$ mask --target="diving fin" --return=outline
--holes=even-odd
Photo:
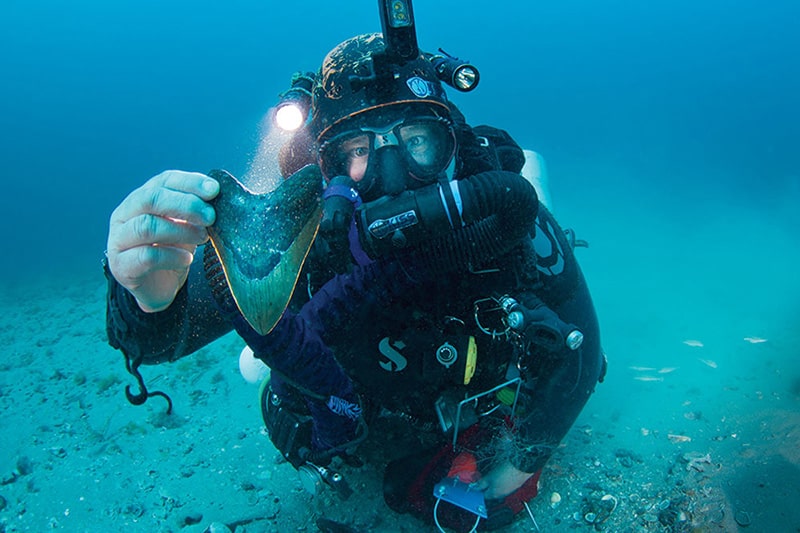
[[[212,244],[217,254],[232,296],[239,310],[250,325],[261,335],[269,333],[281,317],[292,296],[297,279],[313,242],[320,223],[322,178],[318,165],[308,165],[292,175],[271,192],[260,194],[253,193],[229,173],[223,170],[212,170],[208,175],[220,183],[220,194],[211,202],[216,210],[216,221],[208,230]]]

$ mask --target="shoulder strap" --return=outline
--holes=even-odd
[[[525,163],[525,156],[522,149],[506,131],[501,129],[486,125],[480,125],[471,129],[475,136],[488,153],[499,170],[504,170],[516,173],[520,172]]]

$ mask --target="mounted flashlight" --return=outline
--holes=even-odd
[[[412,4],[411,0],[379,0],[379,10],[383,35],[387,54],[396,61],[403,62],[415,59],[419,56],[419,52],[416,35]]]
[[[276,107],[274,119],[277,126],[285,131],[294,131],[300,128],[307,120],[311,105],[312,95],[311,91],[314,83],[314,74],[309,72],[303,73],[297,72],[292,75],[291,87],[286,91],[280,95],[280,100]]]
[[[426,56],[433,65],[439,79],[458,90],[464,92],[469,92],[476,88],[480,80],[480,74],[476,67],[469,63],[446,53],[440,47],[439,52],[443,55],[438,55],[426,54]]]

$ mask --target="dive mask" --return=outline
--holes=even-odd
[[[333,136],[322,143],[319,151],[322,174],[328,179],[341,175],[348,176],[354,181],[359,192],[366,192],[381,180],[380,161],[382,153],[388,153],[391,146],[396,148],[390,151],[399,154],[399,163],[404,164],[407,175],[423,184],[430,183],[441,177],[454,157],[456,145],[455,135],[451,121],[442,117],[431,116],[401,119],[383,128],[375,128],[364,126],[346,130]]]

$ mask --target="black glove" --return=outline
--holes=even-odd
[[[312,417],[308,414],[301,413],[302,405],[282,398],[273,392],[270,387],[266,387],[263,392],[261,400],[262,416],[271,441],[289,463],[298,468],[307,461],[305,454],[302,450],[309,450],[311,445]]]
[[[331,179],[323,193],[323,203],[322,216],[320,224],[320,234],[327,239],[343,240],[346,245],[354,209],[361,203],[353,181],[347,176],[338,176]]]
[[[297,468],[307,462],[326,467],[334,456],[341,456],[347,460],[349,447],[353,447],[365,437],[365,426],[356,419],[335,414],[321,401],[315,399],[310,402],[319,417],[316,421],[306,406],[299,398],[280,396],[273,391],[271,387],[267,387],[262,394],[262,414],[270,439],[287,461]],[[349,404],[353,407],[358,408],[356,404]]]
[[[330,181],[323,194],[323,200],[322,215],[319,232],[315,246],[317,252],[325,256],[325,262],[332,267],[334,272],[339,273],[346,271],[347,267],[351,262],[350,244],[349,237],[355,208],[361,204],[360,198],[355,188],[355,183],[347,176],[337,176]]]

